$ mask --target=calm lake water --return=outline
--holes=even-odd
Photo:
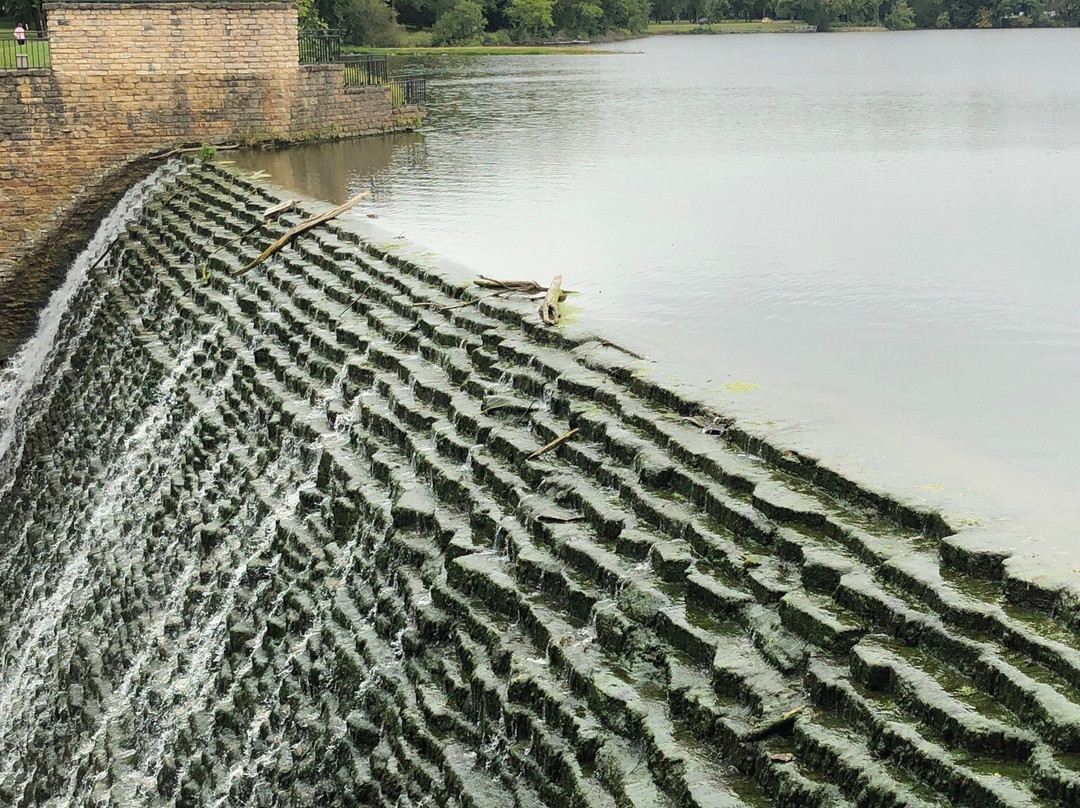
[[[363,209],[388,230],[487,275],[548,281],[557,272],[576,291],[577,320],[657,360],[658,371],[707,392],[723,410],[874,485],[941,507],[954,518],[1009,519],[1019,536],[1045,536],[1044,551],[1080,546],[1080,421],[1080,30],[650,38],[624,43],[616,55],[444,58],[408,66],[430,76],[428,121],[420,134],[238,157],[243,166],[267,168],[278,182],[333,202],[370,187],[375,199]]]

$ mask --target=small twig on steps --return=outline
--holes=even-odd
[[[485,299],[496,297],[504,293],[497,292],[490,295],[480,297],[467,301],[450,305],[441,305],[433,301],[424,301],[414,304],[414,308],[430,307],[439,312],[448,311],[475,305]]]
[[[536,401],[532,400],[529,407],[517,420],[516,425],[522,424],[528,417],[534,409],[536,405]]]
[[[447,311],[466,307],[478,304],[482,298],[478,298],[473,300],[453,305],[437,307],[436,311]]]
[[[645,357],[608,340],[602,338],[597,341],[603,346],[612,348],[641,361],[651,361]]]
[[[371,287],[367,287],[359,294],[339,313],[338,318],[339,318],[352,309],[359,301],[365,297],[370,288]]]
[[[394,342],[392,347],[396,348],[407,338],[410,333],[419,329],[421,324],[417,323],[403,333],[402,334],[397,341]]]
[[[560,445],[579,431],[579,428],[574,428],[564,433],[526,458],[528,460],[535,459]]]
[[[127,235],[125,232],[113,239],[101,254],[90,267],[90,271],[96,269],[111,252],[113,248],[120,240],[123,236]]]

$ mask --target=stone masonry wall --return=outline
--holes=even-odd
[[[297,87],[292,108],[290,137],[295,140],[320,139],[327,137],[344,137],[376,132],[401,131],[415,127],[420,110],[414,107],[395,110],[388,116],[386,111],[389,106],[389,90],[383,86],[364,86],[345,89],[342,64],[306,65],[300,69]]]
[[[13,265],[33,243],[52,245],[42,234],[54,229],[80,198],[89,197],[107,173],[151,152],[199,142],[308,140],[393,131],[416,122],[418,110],[393,110],[387,88],[375,87],[345,92],[341,65],[299,66],[296,10],[294,2],[56,3],[47,6],[53,70],[0,74],[0,145],[6,157],[0,176],[0,299]]]

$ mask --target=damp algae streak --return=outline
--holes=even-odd
[[[26,354],[5,400],[0,500],[0,804],[20,806],[128,805],[621,806],[1071,805],[1080,800],[1080,664],[1076,609],[1067,592],[1012,562],[1004,540],[977,528],[959,530],[760,439],[659,384],[641,362],[608,343],[539,325],[533,306],[486,298],[462,307],[474,292],[394,251],[366,242],[354,223],[328,223],[255,271],[233,277],[264,245],[243,239],[215,254],[205,286],[196,278],[195,262],[247,229],[276,196],[218,169],[203,166],[161,179],[100,266],[89,268],[109,236],[82,259],[87,276],[44,321],[39,346]],[[299,209],[268,228],[270,240],[309,214]],[[574,428],[578,432],[535,460],[527,456]]]

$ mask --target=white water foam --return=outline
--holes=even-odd
[[[21,457],[24,437],[48,408],[47,404],[61,376],[60,372],[42,373],[45,369],[54,365],[66,365],[80,339],[58,343],[61,324],[75,296],[88,277],[90,270],[128,224],[141,214],[147,199],[183,170],[183,163],[173,162],[161,167],[129,190],[105,218],[86,247],[72,264],[63,283],[52,295],[40,315],[37,332],[13,358],[9,366],[0,373],[0,495],[12,485],[11,472]],[[39,389],[39,395],[31,398],[31,392]]]

